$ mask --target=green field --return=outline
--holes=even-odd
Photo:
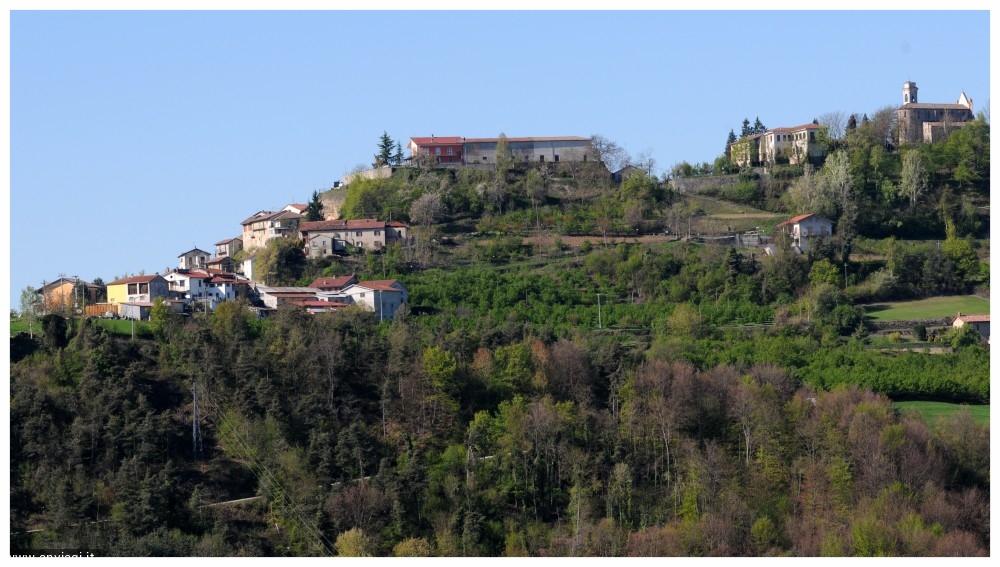
[[[132,336],[132,321],[123,319],[93,319],[92,324],[102,327],[115,334]],[[28,322],[12,318],[10,321],[10,334],[13,336],[20,332],[29,332]],[[147,337],[152,336],[148,321],[137,321],[135,324],[135,334],[139,337]],[[37,320],[33,326],[34,335],[38,336],[42,331],[42,326]]]
[[[938,418],[947,416],[958,411],[964,407],[968,408],[970,413],[977,423],[982,424],[989,424],[989,419],[990,405],[964,405],[941,402],[917,401],[908,401],[906,402],[896,402],[894,405],[902,411],[909,409],[913,409],[919,411],[925,418],[928,423],[934,423]]]
[[[960,312],[966,314],[988,314],[990,310],[989,300],[975,296],[942,296],[913,301],[876,304],[865,306],[866,315],[871,319],[878,321],[898,321],[956,316]]]

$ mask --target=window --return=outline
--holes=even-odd
[[[360,231],[356,231],[355,235],[356,237],[360,237],[362,236],[362,232]]]
[[[454,148],[452,147],[448,147],[447,150],[447,155],[451,156],[454,155]]]
[[[131,284],[127,284],[128,291],[126,292],[130,295],[133,295],[138,293],[138,285],[133,283],[129,283]]]
[[[542,162],[546,161],[544,159],[544,155],[540,155],[539,157],[539,161]]]
[[[380,236],[381,232],[380,230],[375,230],[374,233],[375,236]]]
[[[554,160],[555,162],[559,162],[559,155],[557,154],[555,155],[554,156]]]
[[[435,155],[440,156],[441,154],[441,149],[442,148],[438,147],[436,148],[435,149]]]

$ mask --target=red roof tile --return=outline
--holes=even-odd
[[[990,322],[990,317],[989,313],[984,315],[961,315],[955,318],[956,320],[960,320],[966,323],[973,323]]]
[[[791,132],[803,130],[810,130],[814,129],[818,130],[822,126],[812,123],[802,125],[793,127],[783,127],[775,128],[768,131],[771,132]]]
[[[276,212],[270,211],[259,211],[259,212],[250,217],[243,221],[242,221],[241,225],[251,224],[251,223],[265,220],[277,214]]]
[[[507,142],[545,142],[568,141],[579,142],[590,141],[590,138],[574,136],[557,136],[555,137],[507,137]],[[498,142],[498,138],[466,138],[465,143],[494,143]]]
[[[299,223],[299,230],[301,233],[331,230],[347,230],[347,221],[341,220],[324,220],[322,221],[307,221]]]
[[[461,145],[466,140],[462,137],[452,136],[447,136],[445,137],[411,137],[410,141],[419,146],[457,145]]]
[[[347,276],[331,277],[323,277],[315,280],[307,287],[312,287],[324,290],[331,289],[341,289],[356,279],[353,275],[345,275]]]
[[[807,214],[799,215],[797,216],[777,224],[776,227],[785,226],[795,224],[815,215],[812,212]]]
[[[359,281],[356,285],[374,290],[385,291],[391,291],[398,292],[403,291],[393,286],[393,284],[398,283],[398,280],[392,279],[388,280],[377,280]]]

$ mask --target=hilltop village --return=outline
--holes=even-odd
[[[121,276],[108,283],[63,276],[23,290],[21,311],[11,316],[10,514],[12,554],[71,549],[118,556],[563,557],[774,556],[988,556],[990,551],[990,124],[964,92],[955,103],[925,103],[912,80],[904,82],[900,101],[873,111],[802,116],[795,126],[767,127],[758,116],[719,134],[719,156],[711,163],[678,162],[659,176],[656,160],[601,135],[480,138],[430,135],[396,141],[383,131],[371,160],[343,177],[334,187],[283,207],[221,222],[215,247],[187,249],[159,273]]]

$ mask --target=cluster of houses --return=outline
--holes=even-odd
[[[359,281],[356,277],[320,278],[307,287],[275,287],[264,285],[263,279],[254,270],[259,251],[272,239],[283,238],[302,239],[304,255],[315,258],[343,253],[350,248],[380,250],[389,244],[407,241],[410,237],[409,227],[403,223],[370,219],[305,221],[306,204],[290,204],[278,211],[260,211],[243,221],[241,235],[216,242],[214,254],[196,247],[179,255],[176,268],[168,268],[162,273],[124,277],[106,284],[107,301],[98,303],[99,286],[76,278],[60,277],[36,290],[42,312],[82,312],[88,316],[148,319],[154,302],[159,299],[173,312],[197,311],[212,312],[220,303],[242,297],[249,298],[262,314],[286,304],[298,305],[312,313],[329,312],[356,304],[372,311],[379,320],[393,318],[400,306],[407,302],[407,289],[397,280]]]

